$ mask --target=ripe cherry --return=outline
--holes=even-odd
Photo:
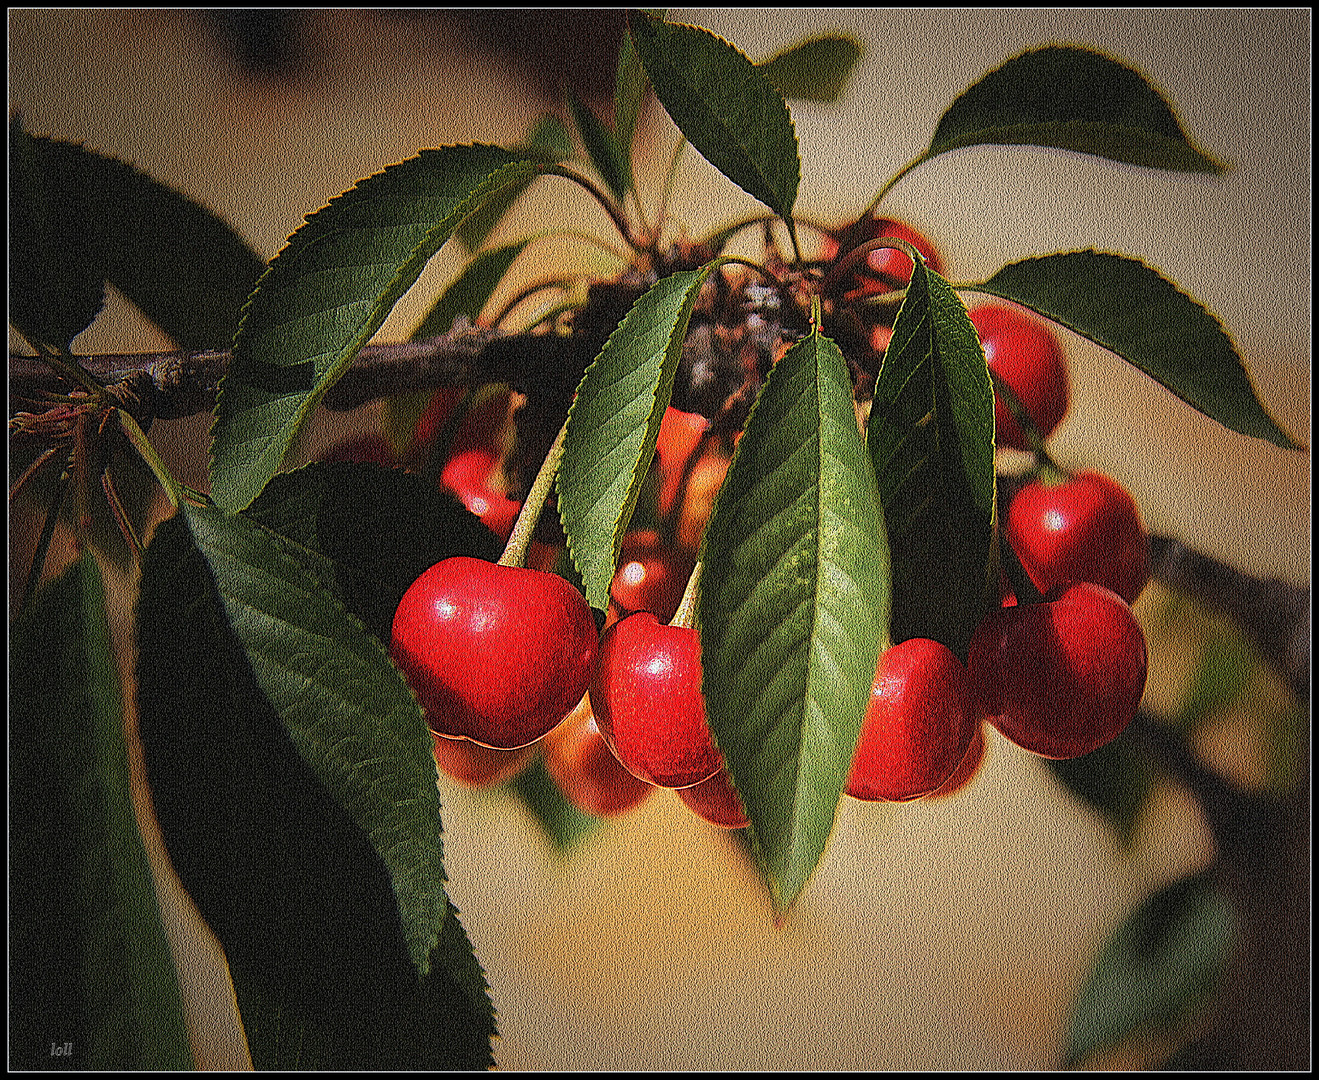
[[[930,240],[903,221],[868,216],[836,232],[826,239],[821,252],[824,261],[831,262],[864,243],[884,237],[893,237],[907,241],[921,253],[928,267],[938,273],[943,273],[942,259]],[[840,289],[845,299],[855,300],[903,287],[909,283],[914,267],[910,257],[898,248],[879,248],[868,253],[865,260],[848,273]]]
[[[693,786],[677,789],[676,794],[687,807],[707,822],[722,828],[733,830],[747,827],[750,823],[726,769],[722,769],[713,776]]]
[[[663,416],[657,438],[657,453],[660,484],[657,507],[662,516],[668,513],[680,492],[687,463],[699,444],[702,436],[709,426],[709,420],[698,414],[685,412],[669,406]]]
[[[987,746],[982,723],[977,722],[973,739],[962,760],[953,773],[939,788],[925,797],[929,800],[946,798],[963,790],[978,774],[985,759]]]
[[[441,475],[441,485],[457,496],[469,511],[479,517],[488,528],[503,540],[508,540],[521,508],[522,504],[493,489],[492,479],[498,466],[497,459],[492,451],[486,448],[472,447],[457,452],[446,464]]]
[[[1043,438],[1050,436],[1068,412],[1070,401],[1070,385],[1065,355],[1058,340],[1045,324],[1017,308],[991,303],[971,309],[967,314],[976,329],[990,370],[1011,389]],[[995,398],[996,440],[999,446],[1022,450],[1031,449],[1030,444],[1010,410],[996,391]]]
[[[1141,592],[1149,577],[1149,540],[1134,499],[1122,486],[1100,472],[1086,471],[1051,484],[1039,477],[1021,488],[1009,504],[1005,527],[1007,540],[1034,584],[1042,592],[1066,580],[1088,581],[1109,588],[1131,604]]]
[[[698,549],[706,526],[713,510],[713,505],[728,471],[731,458],[718,447],[711,447],[693,467],[689,475],[680,511],[676,537],[679,546],[693,553]]]
[[[1147,651],[1142,629],[1121,597],[1106,588],[1087,582],[1067,582],[1047,590],[1042,603],[990,609],[972,636],[968,666],[980,714],[1015,744],[1044,757],[1059,759],[1079,757],[1101,747],[1121,733],[1134,717],[1143,693],[1147,671]]]
[[[561,576],[464,557],[452,557],[430,567],[406,591],[395,613],[391,637],[391,654],[420,701],[431,729],[442,735],[467,738],[490,747],[512,749],[532,743],[563,720],[578,703],[590,682],[598,643],[595,621],[583,596]]]
[[[700,645],[697,630],[662,624],[651,612],[634,613],[607,628],[601,638],[595,675],[589,691],[600,730],[617,759],[635,776],[657,786],[673,788],[689,787],[713,776],[723,765],[722,755],[714,745],[706,721],[701,685]]]
[[[663,542],[655,530],[635,530],[624,537],[617,568],[610,590],[611,599],[621,615],[643,610],[649,611],[665,622],[672,619],[677,610],[694,566],[694,560],[687,554]]]
[[[617,816],[635,807],[657,788],[629,773],[616,759],[599,730],[588,693],[570,716],[546,735],[543,741],[546,771],[567,800],[584,813],[599,817]]]
[[[847,794],[862,800],[906,801],[932,793],[948,780],[965,756],[979,723],[974,710],[974,698],[965,667],[945,645],[930,639],[912,638],[894,645],[880,655],[864,721],[845,790]]]
[[[478,788],[492,787],[505,782],[523,770],[533,756],[534,748],[530,745],[514,749],[496,749],[464,739],[442,736],[432,732],[433,744],[433,756],[439,769],[452,778],[469,787]]]

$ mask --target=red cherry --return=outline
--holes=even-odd
[[[1068,582],[1047,590],[1041,603],[991,609],[978,626],[971,641],[968,667],[981,715],[1014,743],[1041,756],[1058,759],[1078,757],[1103,746],[1127,728],[1140,703],[1147,675],[1147,651],[1142,629],[1121,597],[1104,587],[1086,582]]]
[[[867,710],[845,790],[847,794],[862,800],[906,801],[930,794],[946,782],[966,755],[978,725],[971,688],[965,668],[949,648],[931,639],[912,638],[890,647],[879,658]]]
[[[324,462],[340,462],[373,463],[391,467],[397,464],[397,456],[389,442],[382,434],[367,432],[343,440],[335,444],[319,456],[318,460]]]
[[[698,414],[685,412],[669,406],[662,419],[657,439],[656,452],[659,464],[660,488],[658,498],[658,508],[661,515],[668,513],[679,493],[686,465],[709,425],[709,420]]]
[[[391,637],[391,653],[422,705],[432,730],[442,735],[467,738],[490,747],[512,749],[532,743],[563,720],[579,702],[590,681],[598,643],[594,619],[584,597],[564,579],[556,575],[518,567],[507,567],[469,557],[452,557],[430,567],[406,591],[395,613]]]
[[[989,367],[1013,391],[1043,437],[1050,436],[1068,412],[1070,401],[1070,385],[1065,355],[1058,340],[1045,324],[1017,308],[991,304],[971,309],[967,314],[976,329]],[[1015,418],[996,392],[995,399],[996,440],[999,446],[1022,450],[1030,449],[1030,445]]]
[[[596,670],[590,691],[599,729],[619,761],[635,776],[659,787],[677,788],[691,786],[709,778],[721,768],[724,762],[709,733],[701,691],[700,645],[697,630],[661,624],[651,612],[635,612],[606,629],[601,638]]]
[[[827,263],[865,243],[885,236],[906,240],[922,254],[929,269],[943,274],[942,258],[930,240],[903,221],[868,216],[834,233],[824,244],[822,256]],[[903,287],[910,282],[913,266],[911,258],[898,248],[879,248],[868,253],[864,262],[849,273],[841,286],[846,299],[855,300]]]
[[[570,716],[546,735],[543,741],[546,770],[553,781],[570,803],[585,813],[600,817],[616,816],[634,808],[656,788],[628,772],[616,759],[599,730],[588,694]]]
[[[453,387],[436,391],[431,400],[423,411],[414,428],[413,437],[414,445],[423,453],[428,451],[467,392],[463,387]]]
[[[480,518],[489,529],[502,539],[508,540],[522,504],[492,489],[489,482],[497,463],[496,455],[490,449],[474,447],[457,452],[447,463],[441,475],[442,486],[456,495],[468,510]]]
[[[621,614],[644,610],[655,614],[660,621],[668,622],[676,613],[694,566],[691,557],[662,542],[655,530],[638,530],[627,534],[624,538],[610,593]]]
[[[677,789],[676,794],[687,807],[706,821],[721,828],[733,830],[747,827],[750,823],[726,769],[722,769],[713,776],[693,786]]]
[[[1149,540],[1134,500],[1126,490],[1110,478],[1098,472],[1085,471],[1051,486],[1036,478],[1018,491],[1009,505],[1005,527],[1007,539],[1036,587],[1042,591],[1067,580],[1087,581],[1109,588],[1131,604],[1141,592],[1149,577]]]
[[[964,789],[978,774],[985,758],[987,746],[982,723],[977,722],[973,739],[962,760],[953,773],[938,789],[926,796],[926,800],[942,799],[957,793]]]
[[[447,775],[467,786],[475,788],[493,787],[510,779],[521,771],[529,762],[535,750],[530,745],[510,750],[491,748],[466,739],[445,737],[433,732],[433,756],[438,767]]]
[[[680,547],[694,553],[699,547],[705,528],[713,509],[713,504],[726,476],[731,458],[719,448],[710,448],[691,470],[681,506],[676,538]]]

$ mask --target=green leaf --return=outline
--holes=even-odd
[[[660,424],[669,400],[690,317],[700,289],[717,263],[713,262],[697,270],[676,272],[654,284],[630,309],[583,376],[569,413],[563,460],[557,477],[559,510],[571,556],[582,577],[588,603],[599,610],[607,609],[610,587],[623,537],[653,457]]]
[[[1134,1037],[1171,1034],[1202,1011],[1220,984],[1228,964],[1236,937],[1236,916],[1229,902],[1210,873],[1198,873],[1171,883],[1144,901],[1119,927],[1099,953],[1095,965],[1074,1004],[1067,1031],[1063,1067],[1072,1068]]]
[[[558,854],[566,854],[603,826],[603,820],[579,809],[567,800],[546,770],[543,757],[538,755],[531,763],[508,782],[508,787],[518,798],[538,823]]]
[[[334,596],[355,591],[338,573],[364,541],[342,517],[336,522],[326,487],[371,467],[352,466],[297,473],[268,492],[250,517],[188,507],[158,528],[145,555],[137,631],[139,704],[144,755],[158,817],[174,867],[226,952],[257,1068],[301,1065],[340,1068],[469,1068],[489,1065],[492,1024],[474,1007],[465,975],[446,966],[445,935],[451,909],[445,896],[438,794],[430,737],[418,707],[380,642]],[[261,515],[287,523],[289,539],[254,520]]]
[[[997,589],[998,573],[994,543],[995,481],[993,450],[993,393],[983,352],[963,304],[944,279],[918,261],[875,384],[867,435],[887,522],[894,578],[892,641],[929,637],[943,643],[965,661],[972,632]]]
[[[99,310],[103,282],[109,281],[184,350],[227,348],[233,340],[240,309],[266,266],[225,221],[184,195],[124,163],[75,144],[19,134],[11,124],[11,145],[17,182],[11,187],[11,251],[17,258],[11,278],[11,303],[17,302],[15,325],[32,324],[36,337],[63,348],[87,325]]]
[[[814,330],[775,364],[761,389],[716,502],[703,543],[697,621],[702,643],[703,687],[708,722],[749,816],[752,843],[776,911],[786,913],[823,853],[852,760],[880,652],[887,639],[891,579],[879,495],[856,422],[849,373],[837,345]]]
[[[863,54],[863,45],[857,40],[846,35],[827,34],[807,39],[756,65],[785,98],[823,102],[835,102],[848,84],[857,63]]]
[[[1221,173],[1229,167],[1192,145],[1168,102],[1142,75],[1108,56],[1075,46],[1048,46],[1015,56],[963,92],[940,119],[924,160],[966,145],[1013,144],[1055,148],[1094,155],[1129,164],[1201,173]]]
[[[9,1040],[11,1069],[175,1070],[193,1068],[176,974],[158,907],[148,859],[135,821],[121,688],[105,608],[104,586],[95,558],[86,553],[40,590],[12,628],[10,659],[9,772]],[[53,1057],[52,1046],[68,1046],[67,1056]]]
[[[1269,441],[1284,448],[1302,448],[1266,413],[1230,337],[1212,314],[1149,266],[1133,258],[1089,250],[1030,258],[1005,266],[985,282],[969,288],[1015,301],[1103,346],[1147,373],[1191,406],[1234,431]]]
[[[1132,850],[1139,818],[1153,791],[1153,778],[1149,759],[1126,738],[1117,738],[1096,750],[1073,759],[1041,759],[1054,778],[1080,803],[1099,815],[1113,831],[1124,849]]]
[[[800,178],[800,162],[795,131],[783,97],[769,80],[740,50],[703,28],[669,23],[634,10],[628,18],[632,37],[658,99],[691,145],[725,176],[786,220],[791,216]]]
[[[613,127],[612,137],[618,152],[628,163],[630,171],[636,127],[649,83],[645,70],[641,63],[630,33],[625,31],[620,51],[616,74]]]
[[[530,242],[530,237],[475,255],[460,274],[437,299],[410,337],[412,341],[418,341],[449,332],[460,316],[475,322],[514,262]]]
[[[586,104],[575,94],[569,91],[568,96],[569,107],[578,131],[591,162],[604,180],[614,198],[621,203],[634,184],[630,159],[615,140],[613,134]]]
[[[278,469],[307,416],[379,327],[431,257],[469,213],[509,184],[526,181],[537,172],[537,164],[496,146],[466,145],[427,150],[364,180],[307,219],[268,268],[248,302],[235,343],[233,362],[220,387],[211,457],[212,496],[223,509],[238,510],[248,506]]]
[[[475,252],[482,247],[495,228],[527,188],[534,176],[510,184],[490,197],[461,223],[455,234],[458,240],[471,252]],[[519,156],[552,164],[571,158],[574,152],[572,137],[567,127],[559,117],[547,113],[540,116],[524,141],[509,149]]]

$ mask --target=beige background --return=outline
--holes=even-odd
[[[1059,795],[1038,761],[995,738],[981,779],[959,799],[896,809],[844,800],[827,855],[784,928],[772,930],[762,889],[731,843],[661,792],[561,863],[513,802],[444,788],[450,891],[487,971],[502,1024],[496,1059],[504,1069],[1013,1069],[1051,1066],[1071,993],[1104,935],[1142,895],[1210,857],[1204,830],[1174,791],[1162,796],[1135,852],[1123,855],[1099,825]],[[962,89],[1013,53],[1054,40],[1100,48],[1138,66],[1171,98],[1191,135],[1237,169],[1214,181],[1018,149],[955,152],[922,167],[895,188],[885,206],[935,239],[954,279],[975,280],[1024,255],[1094,246],[1144,257],[1225,321],[1272,415],[1308,446],[1310,407],[1310,20],[1308,10],[713,10],[671,15],[710,27],[759,60],[813,31],[850,30],[868,49],[850,93],[836,106],[792,105],[804,165],[799,212],[837,221],[861,209],[886,178],[926,145],[938,115]],[[313,14],[315,58],[309,77],[289,87],[242,81],[190,16],[178,12],[10,11],[10,101],[31,131],[77,140],[130,161],[212,205],[269,257],[304,216],[359,179],[430,144],[520,139],[542,106],[510,59],[494,57],[467,33],[426,37],[366,12]],[[1069,337],[1076,400],[1054,443],[1065,464],[1102,468],[1133,490],[1150,525],[1251,572],[1309,584],[1310,458],[1222,430],[1110,355]],[[212,944],[184,919],[173,927],[191,990],[201,1060],[219,1068],[243,1058]],[[698,231],[755,206],[691,152],[679,174],[674,210]],[[599,210],[570,185],[545,182],[520,206],[525,228],[585,227],[612,239]],[[114,304],[76,343],[85,352],[152,349],[166,344],[124,304]],[[182,480],[202,486],[204,417],[153,431]],[[381,339],[403,336],[460,261],[444,250],[384,328]],[[652,201],[675,134],[659,113],[643,128],[643,193]],[[541,245],[544,262],[593,266],[591,248]],[[334,417],[318,424],[309,454],[343,426]],[[1177,666],[1155,653],[1155,685],[1168,684]]]

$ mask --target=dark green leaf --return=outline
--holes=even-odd
[[[613,138],[618,151],[628,162],[630,167],[635,130],[641,111],[642,104],[649,86],[649,82],[629,32],[624,32],[617,68],[614,101]]]
[[[569,91],[568,101],[577,129],[593,165],[600,174],[615,199],[620,203],[624,200],[633,183],[630,159],[616,142],[612,133],[577,95]]]
[[[9,321],[30,341],[65,351],[75,337],[93,321],[103,305],[105,276],[101,234],[93,196],[80,182],[81,176],[66,164],[81,152],[80,148],[29,135],[16,115],[10,122],[9,255]]]
[[[822,855],[850,767],[880,651],[887,639],[890,591],[889,561],[878,491],[857,426],[847,365],[835,344],[815,331],[792,348],[772,369],[755,404],[716,502],[704,539],[697,621],[702,643],[703,686],[708,722],[747,810],[756,856],[777,912],[787,911]]]
[[[239,510],[249,505],[278,468],[307,416],[378,328],[430,259],[470,212],[508,185],[528,180],[537,170],[537,164],[494,146],[468,145],[429,150],[367,178],[306,220],[271,264],[247,304],[235,343],[233,362],[221,386],[213,435],[211,471],[213,499],[224,509]]]
[[[1236,937],[1236,917],[1231,906],[1210,873],[1199,873],[1171,883],[1143,902],[1106,942],[1075,1002],[1067,1031],[1064,1067],[1076,1067],[1102,1051],[1114,1049],[1131,1037],[1174,1033],[1179,1026],[1197,1016],[1221,984]]]
[[[966,90],[940,119],[925,159],[960,147],[985,144],[1021,144],[1082,152],[1129,164],[1203,173],[1222,173],[1227,167],[1193,145],[1166,100],[1142,75],[1108,56],[1075,46],[1048,46],[1013,57]]]
[[[965,660],[972,632],[997,588],[998,572],[994,543],[995,481],[993,450],[993,393],[983,353],[964,306],[943,278],[917,263],[876,382],[869,420],[868,442],[881,493],[892,559],[894,584],[892,634],[894,643],[916,637],[937,639]]]
[[[178,984],[133,806],[121,689],[105,608],[104,586],[95,558],[85,553],[41,590],[13,628],[10,657],[9,778],[9,1040],[11,1069],[176,1070],[192,1067]],[[53,1057],[52,1046],[67,1047],[66,1056]]]
[[[1103,818],[1124,848],[1130,850],[1134,840],[1137,823],[1153,789],[1149,759],[1126,738],[1118,738],[1091,752],[1076,758],[1059,760],[1041,759],[1050,772],[1071,795]]]
[[[508,786],[537,821],[557,852],[565,854],[588,836],[597,831],[603,823],[602,819],[579,810],[566,799],[547,771],[542,757],[538,756],[510,781]]]
[[[757,66],[785,98],[833,103],[843,93],[863,52],[862,44],[850,36],[827,34],[805,40],[780,52]]]
[[[455,234],[458,240],[472,253],[480,249],[494,229],[529,185],[534,176],[510,184],[491,196],[462,222]],[[561,119],[551,114],[543,114],[537,121],[525,140],[511,149],[520,156],[553,164],[573,157],[574,149],[571,133]]]
[[[1030,258],[1005,266],[975,290],[1018,302],[1110,350],[1150,375],[1187,403],[1235,432],[1267,440],[1285,448],[1301,448],[1268,414],[1258,398],[1232,341],[1215,317],[1153,269],[1136,259],[1090,250]]]
[[[570,411],[562,465],[557,478],[560,514],[572,558],[581,574],[589,604],[603,611],[608,606],[609,592],[622,539],[649,469],[660,425],[669,399],[694,303],[715,262],[697,270],[677,272],[657,282],[633,305],[583,376]]]
[[[721,173],[786,220],[791,216],[800,178],[800,167],[795,130],[782,96],[764,74],[731,44],[701,28],[665,22],[634,10],[628,17],[632,38],[659,100],[688,141]]]
[[[381,645],[325,586],[342,554],[335,546],[361,547],[346,521],[335,521],[318,482],[359,475],[364,465],[284,480],[260,506],[267,517],[288,522],[289,540],[251,519],[190,507],[158,528],[145,556],[138,624],[141,733],[154,802],[173,865],[226,952],[257,1067],[469,1068],[489,1065],[490,1014],[473,1003],[466,967],[453,970],[445,943],[450,910],[445,896],[438,796],[430,739],[418,707]]]

